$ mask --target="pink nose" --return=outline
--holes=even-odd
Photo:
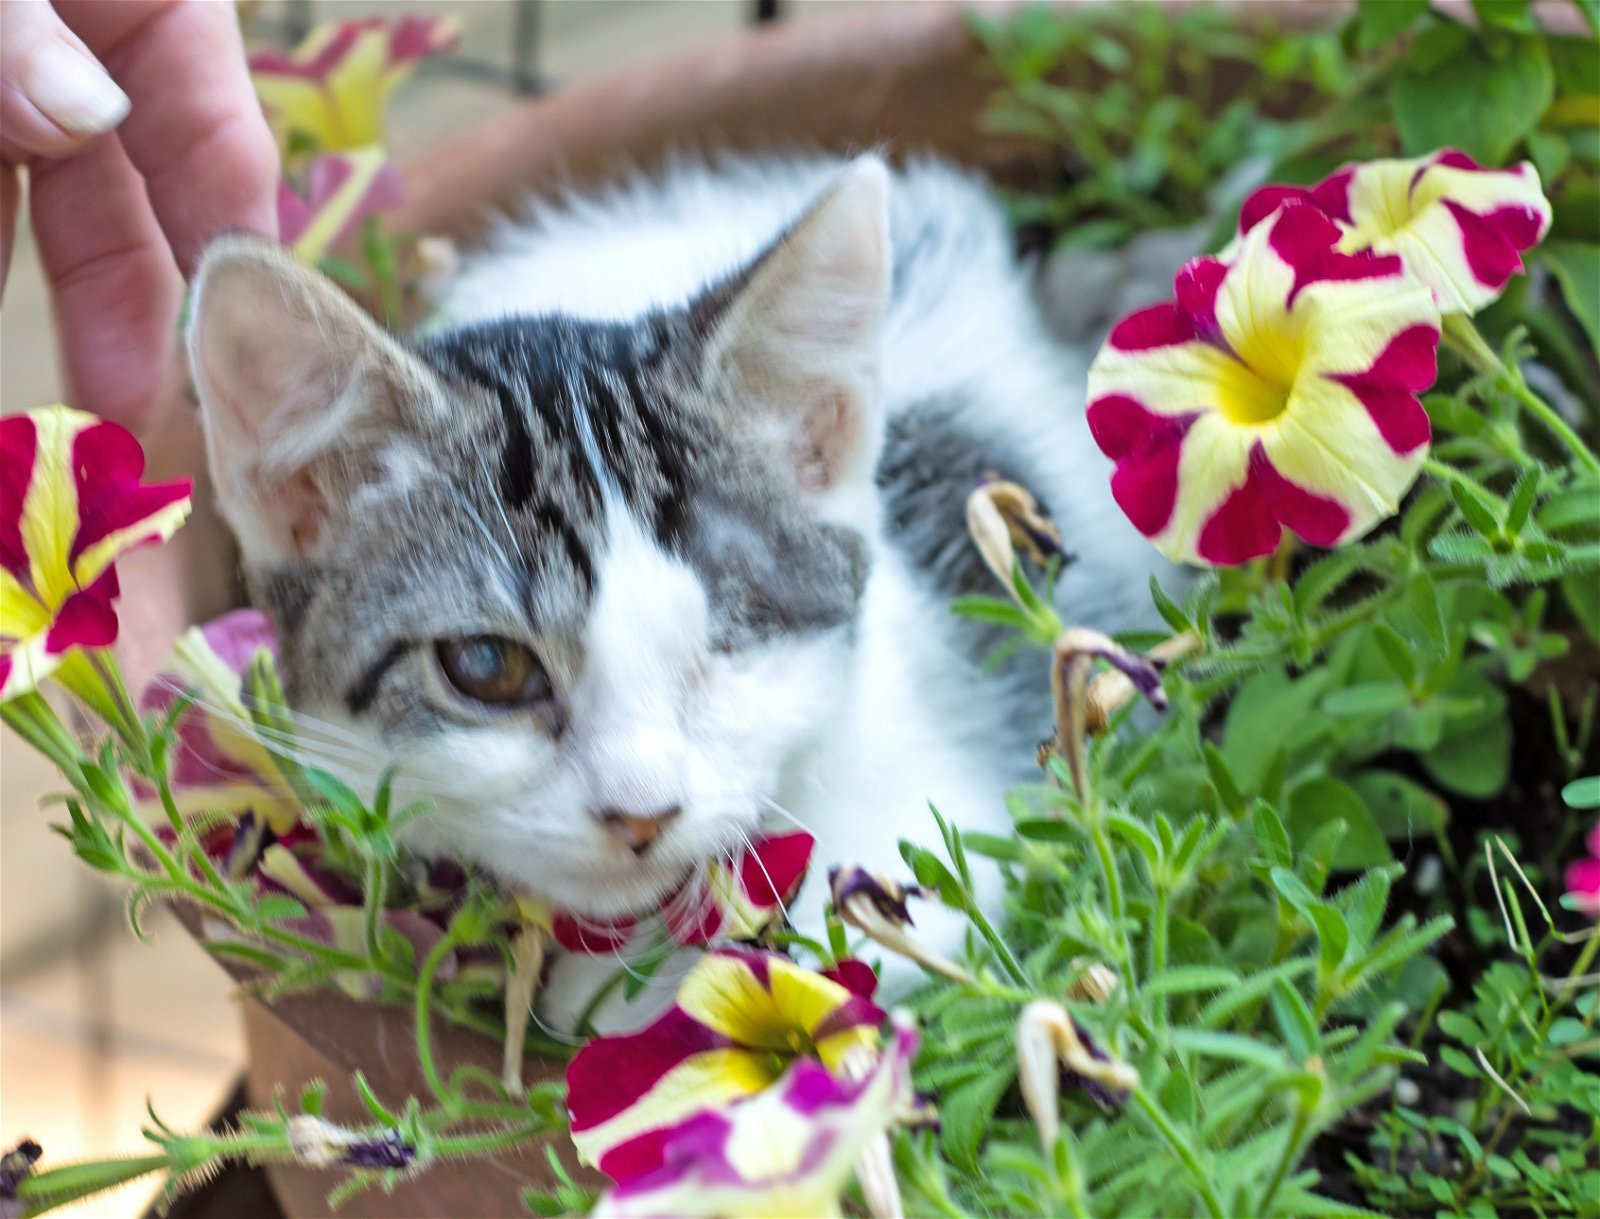
[[[617,808],[595,809],[592,814],[614,838],[637,856],[644,854],[674,820],[681,815],[681,806],[673,805],[648,815],[629,813]]]

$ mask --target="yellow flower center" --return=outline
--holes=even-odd
[[[1230,423],[1247,426],[1267,423],[1285,411],[1292,399],[1302,360],[1301,328],[1292,312],[1269,326],[1250,327],[1233,336],[1237,358],[1224,361],[1216,383],[1218,409]]]

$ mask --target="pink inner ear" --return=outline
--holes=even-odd
[[[843,390],[827,393],[824,401],[806,420],[796,456],[796,477],[801,490],[811,492],[825,492],[838,481],[842,459],[858,444],[861,430],[857,413],[850,408],[848,397]]]

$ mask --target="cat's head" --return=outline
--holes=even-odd
[[[876,160],[857,163],[753,265],[683,307],[619,324],[518,317],[403,343],[382,332],[331,283],[264,243],[228,239],[209,251],[197,282],[190,342],[217,499],[240,542],[253,595],[276,622],[290,699],[307,718],[307,751],[369,790],[386,763],[398,763],[402,788],[436,806],[407,829],[414,848],[473,861],[576,912],[609,917],[658,898],[707,857],[734,852],[767,810],[785,772],[833,719],[850,678],[856,621],[877,528],[874,474],[883,428],[876,378],[878,333],[887,294],[886,171]]]

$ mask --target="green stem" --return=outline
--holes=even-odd
[[[1468,363],[1479,371],[1493,377],[1550,431],[1558,437],[1589,472],[1600,475],[1600,460],[1556,410],[1528,388],[1519,370],[1508,367],[1485,341],[1465,314],[1452,314],[1444,319],[1443,334],[1453,347]]]
[[[1091,819],[1090,834],[1101,866],[1107,889],[1107,899],[1113,921],[1121,938],[1125,985],[1132,989],[1135,974],[1132,947],[1127,931],[1126,907],[1120,876],[1113,851],[1101,819],[1097,815]]]
[[[1153,890],[1153,908],[1150,932],[1150,977],[1155,978],[1165,971],[1168,953],[1168,924],[1170,912],[1170,901],[1168,891],[1164,885],[1156,884]],[[1167,1024],[1167,997],[1163,994],[1155,998],[1155,1022],[1158,1028]]]
[[[967,916],[993,950],[1003,966],[1017,985],[1032,991],[1034,985],[1028,973],[1009,947],[977,905],[973,904],[966,909]]]
[[[1256,1208],[1256,1214],[1262,1219],[1266,1219],[1270,1214],[1271,1204],[1288,1173],[1299,1160],[1308,1123],[1308,1114],[1301,1108],[1297,1108],[1284,1153]]]
[[[1185,1167],[1213,1219],[1225,1219],[1225,1211],[1211,1179],[1211,1175],[1201,1163],[1194,1149],[1173,1124],[1170,1118],[1142,1087],[1136,1087],[1131,1094],[1133,1100],[1150,1120]]]
[[[430,1089],[448,1114],[454,1114],[460,1097],[447,1087],[440,1076],[434,1060],[431,1042],[431,1002],[435,978],[445,958],[455,948],[459,937],[453,926],[429,952],[416,983],[414,1008],[416,1046],[419,1064]]]
[[[157,788],[165,813],[177,837],[178,844],[193,858],[207,882],[220,892],[226,892],[229,887],[213,864],[203,845],[198,841],[178,809],[165,768],[157,777]]]

